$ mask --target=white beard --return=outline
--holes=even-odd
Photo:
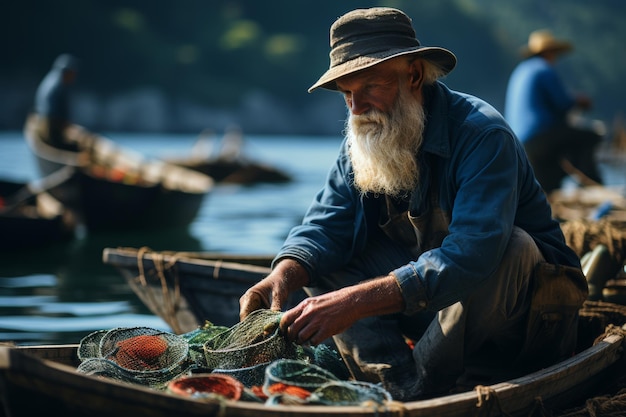
[[[422,105],[405,90],[401,91],[389,115],[374,109],[362,115],[349,115],[346,125],[346,135],[348,140],[349,154],[353,166],[355,187],[362,193],[384,194],[396,197],[406,196],[415,188],[419,181],[420,171],[417,161],[417,155],[422,143],[425,120],[425,113]]]

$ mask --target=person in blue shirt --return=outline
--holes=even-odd
[[[578,312],[588,293],[577,256],[567,245],[558,223],[551,218],[551,209],[520,144],[503,117],[492,106],[478,98],[450,89],[439,80],[456,66],[456,56],[445,48],[420,45],[408,15],[394,8],[353,9],[331,25],[330,67],[308,91],[322,88],[340,92],[348,108],[344,140],[324,186],[315,197],[301,224],[293,228],[273,261],[271,273],[240,297],[240,320],[259,308],[283,309],[293,291],[303,288],[311,295],[281,315],[280,329],[290,341],[313,345],[334,341],[354,379],[382,384],[395,400],[406,401],[446,393],[478,378],[485,383],[523,373],[572,354],[576,343]],[[531,306],[548,306],[556,311],[545,311]],[[554,288],[554,293],[544,295],[542,288]],[[542,286],[544,280],[558,285]]]
[[[75,82],[79,68],[79,62],[77,58],[69,54],[61,54],[55,60],[50,70],[38,86],[35,97],[34,110],[39,117],[38,122],[43,139],[53,146],[61,149],[72,150],[77,150],[76,145],[66,140],[65,129],[71,124],[70,105],[70,91]]]
[[[599,134],[590,129],[575,126],[568,122],[568,116],[572,110],[588,110],[592,104],[590,99],[584,95],[575,95],[567,89],[555,68],[558,59],[573,48],[571,43],[554,37],[550,31],[542,29],[531,33],[527,45],[523,47],[522,53],[525,59],[519,63],[510,75],[506,93],[504,115],[518,138],[523,144],[536,176],[543,188],[548,193],[560,187],[563,179],[573,171],[568,166],[573,166],[589,182],[601,184],[602,180],[595,162],[594,151],[601,139]]]

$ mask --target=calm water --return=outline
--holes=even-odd
[[[217,186],[205,200],[198,217],[187,230],[173,236],[158,231],[142,233],[91,234],[66,244],[60,244],[36,251],[0,253],[0,341],[12,341],[18,344],[75,343],[92,331],[124,326],[146,326],[170,330],[165,323],[146,309],[127,286],[119,273],[111,266],[102,263],[102,248],[119,246],[136,247],[147,246],[155,250],[219,251],[246,254],[269,254],[277,251],[290,228],[299,222],[310,201],[321,186],[339,147],[340,138],[248,136],[245,143],[244,153],[257,160],[273,164],[294,176],[293,183],[247,186]],[[115,133],[107,136],[120,145],[154,157],[186,155],[196,140],[195,135],[169,135],[121,134]],[[23,180],[35,179],[38,175],[34,159],[23,140],[20,132],[0,132],[0,177]]]
[[[190,251],[214,251],[244,254],[271,254],[277,251],[290,228],[299,222],[310,201],[323,184],[328,168],[334,162],[341,138],[248,136],[243,149],[246,155],[281,168],[293,176],[294,182],[287,184],[269,184],[250,186],[217,186],[206,198],[198,216],[188,229],[173,236],[156,230],[150,233],[91,234],[70,242],[34,251],[0,253],[0,341],[12,341],[19,344],[75,343],[92,331],[123,326],[147,326],[169,330],[161,319],[149,312],[127,286],[123,278],[113,267],[102,263],[102,250],[106,247],[149,247],[155,250]],[[0,132],[0,178],[28,180],[37,178],[38,174],[34,159],[19,132]],[[167,135],[109,134],[109,138],[121,145],[149,156],[176,156],[188,154],[196,139],[195,135]],[[602,166],[605,181],[610,184],[623,184],[626,177],[626,163],[611,167]]]

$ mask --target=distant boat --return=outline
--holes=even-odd
[[[269,164],[256,161],[243,152],[244,144],[240,129],[229,129],[219,143],[219,149],[213,149],[217,141],[211,137],[212,131],[206,130],[201,133],[189,156],[165,158],[164,161],[201,172],[212,177],[217,183],[250,185],[261,183],[284,183],[292,181],[291,176],[284,171]]]
[[[213,188],[214,180],[205,174],[156,160],[149,160],[140,154],[118,146],[113,141],[73,124],[68,130],[68,137],[75,141],[82,152],[75,152],[54,148],[42,140],[37,128],[37,115],[31,115],[27,120],[24,131],[26,140],[37,161],[40,173],[45,176],[67,166],[75,167],[74,178],[52,194],[61,202],[76,212],[78,220],[90,231],[104,230],[155,229],[187,226],[194,220],[204,200]]]
[[[64,173],[59,173],[43,180],[28,183],[7,179],[0,179],[0,250],[19,250],[42,247],[61,242],[68,241],[74,238],[76,223],[72,213],[62,204],[45,190],[61,183],[69,177]]]

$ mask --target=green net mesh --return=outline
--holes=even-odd
[[[100,350],[100,341],[105,334],[106,334],[107,330],[100,330],[91,333],[85,337],[81,340],[77,352],[78,358],[83,361],[93,358],[101,357]]]
[[[340,380],[330,372],[314,364],[301,360],[279,359],[267,366],[263,388],[263,393],[268,397],[267,404],[306,404],[329,405],[358,405],[370,402],[381,404],[392,399],[391,395],[379,385],[367,382]]]
[[[225,331],[208,340],[204,346],[207,367],[217,369],[237,369],[253,367],[257,365],[264,364],[280,358],[297,358],[296,345],[288,341],[281,333],[278,327],[282,313],[264,309],[254,311],[243,320]]]
[[[330,372],[339,379],[346,380],[351,377],[350,373],[339,353],[333,348],[326,344],[321,344],[313,347],[307,346],[300,346],[298,347],[304,351],[304,356],[299,354],[299,358],[304,358],[308,361]]]
[[[271,387],[277,384],[299,387],[311,392],[325,384],[332,381],[338,381],[338,378],[330,372],[316,365],[299,360],[280,359],[273,362],[267,367],[263,390],[268,396],[273,393]]]
[[[78,349],[78,356],[81,362],[77,370],[82,373],[138,384],[161,390],[177,391],[196,400],[209,401],[221,396],[235,401],[232,389],[240,390],[233,381],[238,381],[244,388],[238,401],[251,401],[284,404],[295,399],[301,404],[357,404],[367,401],[381,402],[387,397],[379,386],[349,382],[349,373],[339,354],[328,345],[300,346],[288,341],[279,328],[281,313],[269,310],[259,310],[252,313],[244,320],[231,327],[216,326],[209,322],[191,332],[180,335],[145,327],[128,327],[92,332],[81,340]]]
[[[78,371],[86,374],[104,376],[128,382],[155,387],[163,388],[171,379],[186,372],[190,367],[188,342],[183,338],[167,332],[145,327],[134,327],[130,328],[117,328],[106,331],[98,331],[90,334],[79,343],[78,356],[81,361]]]
[[[196,368],[208,368],[205,355],[204,346],[207,341],[224,332],[228,330],[228,327],[215,325],[207,320],[204,325],[190,332],[181,335],[187,342],[189,346],[189,351],[190,359]]]
[[[250,388],[257,386],[262,386],[264,380],[266,367],[272,362],[265,362],[253,366],[229,369],[221,368],[214,368],[211,372],[219,374],[224,374],[235,378],[244,384],[245,387]]]
[[[362,381],[333,381],[325,384],[314,391],[308,399],[308,403],[313,404],[330,405],[334,406],[341,405],[358,405],[370,402],[381,404],[392,401],[391,395],[383,388],[380,385]]]

